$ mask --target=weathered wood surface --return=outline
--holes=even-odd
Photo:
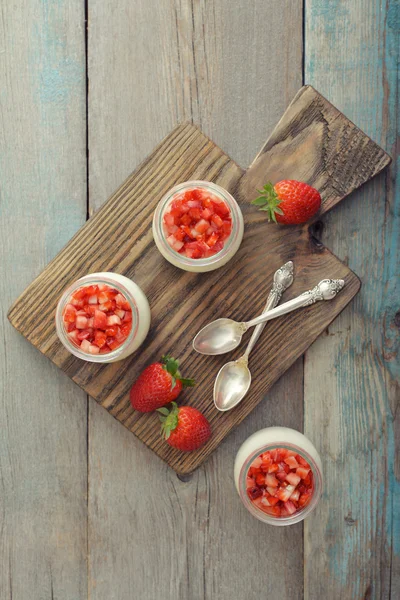
[[[85,213],[84,100],[81,76],[84,72],[84,6],[74,0],[18,2],[4,7],[0,19],[1,139],[0,245],[12,271],[1,260],[3,324],[7,349],[0,362],[2,436],[0,440],[1,493],[0,498],[0,597],[19,599],[46,598],[86,599],[86,531],[82,501],[86,486],[86,426],[83,395],[13,331],[4,317],[8,305],[81,225]],[[302,17],[300,0],[272,0],[263,3],[122,1],[116,7],[108,2],[89,2],[89,117],[90,209],[92,213],[177,122],[191,118],[241,165],[248,164],[301,84],[301,45]],[[369,287],[337,321],[335,327],[306,354],[306,433],[329,454],[326,469],[328,492],[338,499],[334,508],[325,501],[305,525],[306,551],[305,599],[383,599],[400,597],[398,560],[399,552],[398,464],[394,459],[399,427],[393,419],[396,397],[397,307],[395,258],[399,255],[394,170],[388,181],[381,177],[328,216],[323,241],[360,274]],[[271,390],[266,398],[187,483],[181,483],[159,459],[93,401],[89,402],[89,596],[96,600],[154,599],[162,588],[164,597],[188,599],[263,598],[278,593],[272,571],[286,574],[279,581],[279,598],[303,598],[302,526],[283,531],[262,527],[247,516],[235,496],[229,465],[242,440],[259,427],[278,423],[301,428],[303,408],[303,360],[299,360]],[[395,83],[398,60],[399,4],[394,0],[355,0],[351,3],[306,0],[306,82],[314,85],[393,155],[397,124]],[[345,479],[349,493],[341,495],[344,467],[350,469]],[[329,394],[315,380],[329,382],[335,391]],[[378,489],[372,478],[358,474],[373,472],[381,484]],[[14,211],[5,213],[5,202],[12,204]],[[379,210],[388,187],[384,212]],[[227,561],[226,546],[233,550]]]
[[[85,394],[20,337],[7,321],[6,313],[10,303],[43,268],[85,221],[86,211],[84,15],[82,2],[56,2],[16,0],[2,3],[0,15],[0,306],[2,339],[0,357],[0,597],[4,600],[68,600],[85,598],[87,587],[86,549],[87,497],[87,407]]]
[[[323,240],[359,274],[363,282],[361,292],[309,351],[305,361],[305,431],[322,451],[326,481],[323,500],[315,513],[305,523],[305,597],[311,600],[326,598],[349,600],[394,600],[400,597],[400,410],[399,368],[400,182],[394,159],[390,170],[345,202],[326,218]],[[396,0],[356,0],[352,2],[328,2],[324,0],[306,0],[306,46],[305,81],[315,86],[396,158],[396,138],[399,132],[398,99],[400,7]]]
[[[111,2],[99,2],[89,7],[90,35],[89,51],[90,211],[96,210],[130,172],[179,121],[192,119],[239,164],[246,166],[268,136],[301,84],[302,10],[301,0],[276,0],[272,2],[240,3],[225,0],[201,2],[158,2],[146,0],[123,1],[118,10],[110,10]],[[303,584],[302,527],[291,529],[290,535],[263,527],[249,519],[235,496],[232,479],[232,460],[241,442],[261,426],[276,423],[301,427],[303,408],[303,369],[301,358],[270,391],[267,401],[260,404],[242,424],[235,434],[228,437],[205,465],[199,468],[189,482],[181,482],[167,466],[93,401],[89,403],[89,549],[89,588],[92,600],[130,600],[133,592],[143,600],[154,600],[161,588],[165,598],[184,600],[230,600],[234,598],[263,598],[274,593],[274,579],[268,576],[270,564],[286,574],[279,588],[279,597],[285,600],[301,600]]]
[[[267,143],[250,168],[244,172],[192,124],[179,125],[157,147],[23,293],[10,309],[9,317],[14,326],[33,344],[180,474],[190,473],[204,461],[226,436],[263,398],[270,388],[324,330],[356,294],[360,285],[358,278],[323,246],[313,243],[308,226],[284,228],[266,221],[265,214],[249,203],[265,181],[288,177],[289,170],[294,179],[304,179],[321,190],[323,209],[337,202],[382,169],[390,161],[387,155],[311,87],[299,91],[272,134],[273,143]],[[107,271],[119,272],[135,280],[149,298],[152,311],[152,324],[146,341],[136,353],[121,362],[107,365],[85,362],[70,355],[57,338],[54,319],[56,306],[63,289],[85,273]],[[206,275],[185,272],[166,263],[154,244],[151,227],[153,214],[159,200],[176,183],[192,179],[214,180],[234,194],[240,203],[244,216],[246,234],[239,251],[225,267]],[[226,413],[217,412],[212,401],[212,391],[217,372],[226,361],[226,357],[203,357],[193,351],[192,340],[204,324],[221,315],[247,321],[255,314],[260,314],[271,287],[274,271],[289,259],[295,262],[295,280],[285,299],[295,297],[326,277],[343,279],[346,285],[337,298],[292,313],[270,323],[252,360],[253,385],[250,393],[237,409]],[[176,355],[178,350],[184,369],[197,381],[196,389],[186,393],[186,401],[203,412],[209,420],[213,431],[210,441],[195,453],[182,453],[169,447],[160,436],[158,414],[143,414],[133,410],[129,400],[129,388],[147,364],[157,361],[163,353]],[[243,303],[248,289],[253,290],[251,303]],[[47,292],[45,309],[40,294],[44,286]],[[342,153],[348,159],[343,169]],[[241,355],[240,347],[231,357]],[[324,172],[331,173],[328,181]]]

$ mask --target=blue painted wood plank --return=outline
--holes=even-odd
[[[400,3],[396,0],[354,0],[347,2],[336,0],[305,0],[305,78],[391,154],[394,160],[390,170],[343,203],[327,217],[323,240],[340,258],[344,258],[362,279],[363,287],[358,297],[308,353],[305,362],[305,431],[322,450],[326,477],[325,491],[322,502],[315,515],[305,524],[305,598],[400,598],[400,489],[399,480],[400,410],[399,362],[400,294],[400,194],[399,161],[396,144],[399,132],[398,73],[400,58]]]
[[[0,352],[0,598],[79,600],[86,597],[87,587],[86,549],[87,421],[85,397],[42,356],[19,336],[6,320],[6,313],[12,302],[79,228],[86,218],[86,162],[84,5],[80,0],[15,0],[1,4],[0,19],[0,308],[2,340]]]

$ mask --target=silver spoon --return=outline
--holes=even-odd
[[[318,301],[333,299],[341,290],[344,286],[344,281],[340,279],[337,280],[325,279],[320,282],[312,289],[305,292],[299,296],[247,322],[237,322],[231,319],[225,318],[218,319],[210,323],[200,330],[193,340],[193,347],[198,353],[209,355],[219,355],[234,350],[240,343],[243,335],[249,328],[265,322],[269,320],[283,315],[301,307],[313,304]]]
[[[238,405],[250,388],[251,382],[251,373],[248,367],[248,358],[260,336],[266,324],[264,321],[255,327],[247,347],[243,355],[237,360],[226,363],[220,370],[217,376],[214,386],[214,403],[217,409],[221,411],[227,411]],[[264,309],[263,314],[275,307],[279,302],[283,293],[293,282],[293,262],[289,261],[276,271],[274,276],[273,285],[269,295]]]

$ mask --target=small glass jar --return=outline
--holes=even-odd
[[[170,190],[160,201],[155,211],[153,218],[153,236],[157,247],[166,260],[175,266],[184,270],[194,272],[205,272],[214,270],[226,264],[236,253],[239,248],[243,238],[244,226],[243,215],[237,203],[230,193],[223,188],[211,182],[198,180],[194,180],[178,184]],[[229,237],[225,240],[223,248],[213,256],[205,258],[191,258],[184,256],[171,248],[167,241],[164,230],[164,216],[175,196],[193,189],[199,189],[207,191],[223,200],[229,208],[232,222],[232,229]]]
[[[281,427],[269,427],[256,432],[247,439],[239,449],[235,460],[234,471],[235,484],[240,497],[247,510],[255,517],[261,521],[276,526],[284,526],[300,522],[308,516],[317,505],[321,495],[323,483],[322,465],[320,457],[314,445],[300,432],[289,428]],[[255,459],[261,454],[279,447],[294,451],[301,456],[308,462],[313,474],[313,493],[309,502],[305,507],[289,516],[275,517],[266,513],[253,504],[247,494],[246,485],[246,477],[250,467]]]
[[[151,317],[149,304],[147,298],[139,286],[125,276],[111,272],[101,272],[87,275],[77,280],[65,290],[57,306],[56,313],[56,328],[59,339],[66,349],[75,356],[86,361],[97,363],[111,363],[121,360],[134,352],[143,342],[149,330]],[[104,354],[90,354],[83,351],[72,342],[69,338],[63,322],[63,314],[65,307],[69,302],[72,294],[82,286],[105,284],[118,290],[130,304],[132,313],[132,328],[126,340],[116,349]]]

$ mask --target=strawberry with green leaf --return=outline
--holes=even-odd
[[[260,195],[251,203],[267,213],[268,220],[277,223],[290,225],[301,224],[305,223],[319,211],[321,204],[321,197],[319,193],[316,189],[305,183],[294,180],[282,180],[274,185],[270,182],[266,184],[262,190],[258,190]]]
[[[211,436],[211,430],[209,422],[203,414],[195,408],[188,406],[178,406],[176,402],[172,402],[172,407],[169,411],[166,407],[159,408],[162,435],[169,445],[184,452],[190,452],[196,450],[201,447],[208,441]]]
[[[151,412],[163,406],[176,399],[180,393],[183,387],[191,387],[195,385],[194,380],[183,378],[180,373],[179,368],[179,362],[170,356],[163,356],[160,362],[149,365],[141,374],[132,387],[130,393],[130,398],[133,408],[141,412]]]

